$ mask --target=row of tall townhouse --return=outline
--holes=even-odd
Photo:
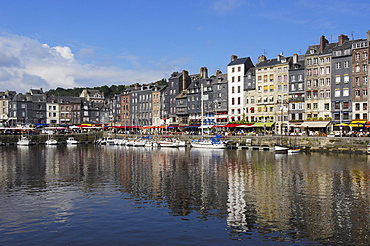
[[[368,80],[369,74],[370,30],[366,39],[349,40],[346,35],[340,35],[337,42],[331,43],[322,35],[319,44],[309,46],[303,55],[294,54],[287,57],[282,54],[273,59],[268,59],[262,54],[254,65],[250,57],[239,58],[232,55],[225,74],[218,70],[215,75],[208,76],[208,70],[203,66],[198,74],[190,74],[186,71],[172,73],[166,84],[135,84],[126,88],[121,94],[107,100],[100,91],[84,89],[79,97],[47,97],[42,90],[32,89],[24,95],[12,91],[0,92],[0,120],[7,125],[26,124],[79,124],[83,123],[134,126],[170,126],[185,125],[189,126],[200,125],[207,127],[215,125],[224,125],[229,122],[252,122],[269,127],[274,125],[276,132],[282,133],[295,128],[299,129],[302,125],[313,126],[316,119],[335,124],[348,123],[355,119],[367,120],[369,113]]]
[[[322,35],[319,45],[310,45],[304,55],[294,54],[291,58],[280,55],[275,59],[267,60],[265,56],[260,56],[255,67],[245,74],[245,102],[244,113],[246,121],[269,123],[275,122],[276,131],[282,132],[300,125],[304,120],[330,119],[333,124],[348,123],[356,119],[368,120],[368,97],[369,57],[370,47],[369,49],[370,31],[367,31],[367,39],[349,40],[347,36],[340,35],[337,43],[329,43]],[[248,80],[248,76],[255,76],[255,79]],[[233,69],[228,78],[233,78]],[[233,68],[234,64],[230,63],[229,67]],[[230,92],[231,98],[234,92]],[[241,109],[243,104],[239,104]]]

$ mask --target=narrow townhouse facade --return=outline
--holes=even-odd
[[[220,70],[217,70],[215,76],[211,76],[212,82],[212,91],[213,95],[212,97],[214,105],[214,109],[215,125],[219,126],[227,124],[228,120],[227,113],[228,115],[228,78],[227,74],[223,74]]]
[[[8,122],[12,119],[11,118],[9,114],[9,108],[10,104],[9,103],[13,98],[16,94],[16,92],[14,91],[9,91],[7,90],[3,92],[0,92],[0,125],[4,126],[8,126],[12,123]]]
[[[283,130],[282,127],[284,123],[282,120],[284,116],[283,113],[287,111],[286,109],[287,105],[283,99],[287,97],[288,92],[283,92],[284,88],[283,83],[280,83],[279,92],[280,97],[280,101],[277,100],[277,80],[276,82],[277,74],[277,69],[276,65],[281,62],[277,58],[273,59],[267,59],[264,55],[258,56],[258,62],[256,65],[256,109],[254,110],[257,124],[263,124],[264,127],[275,127],[275,133],[280,132],[279,133]],[[278,125],[274,123],[278,121]]]
[[[289,69],[291,65],[292,61],[292,57],[285,57],[281,54],[279,54],[276,59],[275,71],[276,73],[274,80],[275,84],[274,89],[275,94],[272,98],[271,95],[268,99],[269,101],[273,100],[275,102],[276,100],[276,105],[273,107],[270,106],[270,110],[272,107],[275,111],[276,116],[274,118],[276,122],[275,125],[275,132],[282,134],[288,132],[289,128],[289,114],[288,110],[289,106],[289,102],[288,98],[289,92]]]
[[[246,75],[244,79],[245,84],[244,87],[245,108],[245,116],[244,118],[245,122],[254,122],[256,121],[255,114],[255,109],[257,108],[256,99],[256,69],[257,68],[253,67],[248,70]]]
[[[292,59],[292,64],[289,70],[289,88],[288,92],[289,96],[288,95],[289,109],[289,124],[294,132],[299,131],[299,127],[301,123],[305,120],[305,56],[303,55],[293,54]]]
[[[361,119],[365,120],[369,119],[369,99],[368,92],[369,86],[368,79],[369,75],[369,71],[368,67],[370,63],[369,55],[370,51],[369,40],[370,42],[370,30],[367,33],[367,39],[360,40],[356,42],[352,43],[352,99],[353,119]]]
[[[168,81],[168,85],[164,91],[162,99],[162,105],[163,113],[162,111],[163,120],[165,125],[178,125],[178,117],[176,114],[176,98],[180,93],[182,91],[187,89],[191,82],[190,76],[188,75],[188,71],[184,70],[183,69],[182,73],[177,72],[173,72],[171,76]]]
[[[342,34],[338,37],[338,41],[337,46],[333,49],[332,64],[332,103],[333,122],[334,124],[347,123],[349,124],[352,120],[352,87],[351,83],[352,71],[352,44],[353,42],[349,40],[348,36]]]
[[[306,84],[305,82],[306,90],[306,119],[311,120],[328,119],[332,117],[331,102],[332,78],[331,74],[332,68],[331,69],[332,59],[332,52],[336,45],[337,44],[329,44],[328,40],[324,36],[320,36],[320,45],[313,45],[309,46],[306,52],[306,60],[305,64],[306,72]]]
[[[244,82],[244,78],[247,72],[250,68],[255,67],[250,57],[239,58],[235,55],[232,55],[230,60],[231,60],[227,67],[228,93],[228,120],[231,122],[237,122],[242,120],[245,115],[245,107]]]
[[[122,92],[120,97],[121,99],[121,121],[121,125],[123,126],[127,126],[131,125],[131,119],[130,121],[131,115],[131,110],[130,112],[131,106],[131,99],[130,94],[128,90],[126,90]]]
[[[59,125],[60,123],[60,117],[59,119],[60,114],[60,110],[59,106],[58,97],[54,96],[49,96],[51,97],[47,97],[46,102],[46,106],[47,110],[46,115],[47,113],[47,118],[46,123],[50,125]]]
[[[152,94],[152,125],[156,127],[160,126],[163,124],[162,115],[162,107],[161,102],[162,94],[166,86],[162,85],[156,85],[153,87]]]
[[[33,103],[31,100],[31,98],[21,93],[17,93],[12,99],[9,103],[9,115],[10,119],[12,119],[10,126],[27,125],[31,124],[33,123],[29,116],[33,115],[32,114],[33,108]]]
[[[80,97],[59,97],[59,107],[60,107],[59,111],[60,115],[59,114],[60,124],[64,125],[68,125],[81,124],[81,105],[83,101],[84,100]],[[89,122],[83,122],[86,123],[91,123]]]

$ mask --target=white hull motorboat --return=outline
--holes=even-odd
[[[66,140],[66,144],[69,145],[78,144],[79,142],[78,141],[73,138],[75,137],[70,137]]]

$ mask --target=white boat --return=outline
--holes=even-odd
[[[114,145],[115,143],[115,139],[111,137],[107,137],[106,140],[105,139],[107,145]]]
[[[58,141],[52,138],[51,138],[45,141],[46,146],[47,145],[57,145],[58,143]]]
[[[178,147],[186,147],[186,142],[178,139],[174,139],[174,141],[178,143]]]
[[[114,144],[117,145],[125,145],[127,141],[125,139],[121,138],[118,138],[114,139]]]
[[[22,146],[26,146],[31,145],[33,144],[29,138],[25,136],[21,136],[21,137],[17,143],[17,145]]]
[[[148,140],[144,140],[141,139],[134,141],[133,144],[134,147],[144,147],[147,141]]]
[[[287,147],[280,146],[276,145],[275,147],[274,145],[274,151],[277,153],[288,153],[289,148]]]
[[[70,144],[68,145],[73,144],[78,144],[79,142],[78,141],[73,138],[75,137],[70,137],[66,140],[66,144]]]
[[[201,141],[194,140],[190,143],[191,147],[198,148],[218,149],[225,149],[228,147],[227,144],[220,140],[214,140],[210,139],[208,140],[199,140]]]
[[[168,147],[175,148],[179,147],[179,143],[176,141],[172,139],[164,139],[162,140],[161,140],[157,142],[158,146],[163,147]]]

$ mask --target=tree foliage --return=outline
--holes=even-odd
[[[67,89],[61,88],[59,87],[55,89],[51,89],[45,93],[49,96],[65,96],[78,97],[84,89],[90,89],[99,90],[100,92],[104,92],[105,99],[106,98],[111,98],[115,95],[120,94],[129,86],[121,85],[112,85],[109,87],[107,85],[96,87],[91,88],[87,87],[85,88],[79,87],[71,89]],[[165,78],[162,79],[151,84],[165,85],[168,83]]]

